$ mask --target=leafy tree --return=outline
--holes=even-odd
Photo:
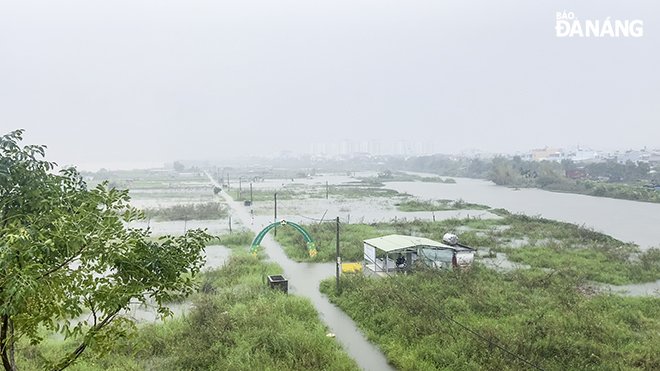
[[[185,166],[180,162],[176,161],[173,163],[173,167],[176,172],[180,173],[185,171]]]
[[[55,360],[46,360],[46,368],[61,370],[72,364],[88,348],[106,352],[117,338],[129,334],[134,324],[121,314],[133,302],[149,302],[156,306],[161,315],[171,314],[165,303],[191,293],[195,289],[194,278],[204,263],[200,254],[209,235],[200,230],[192,230],[179,237],[166,236],[153,241],[146,230],[127,228],[126,223],[142,217],[141,213],[129,205],[128,191],[108,188],[106,183],[89,190],[75,169],[66,169],[56,173],[52,162],[45,161],[45,146],[21,145],[23,130],[17,130],[0,137],[0,356],[4,370],[16,370],[14,354],[20,338],[39,344],[44,333],[56,331],[79,340],[79,346]]]

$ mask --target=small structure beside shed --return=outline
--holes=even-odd
[[[420,264],[434,269],[467,268],[471,265],[474,259],[475,249],[459,243],[455,235],[446,234],[444,238],[445,242],[439,242],[427,238],[394,234],[381,237],[364,240],[364,258],[363,269],[365,273],[370,274],[383,275],[391,272],[410,271]]]

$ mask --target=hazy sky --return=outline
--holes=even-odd
[[[49,145],[49,157],[61,163],[159,162],[177,159],[220,158],[235,154],[269,154],[280,150],[309,151],[309,143],[346,141],[435,141],[443,153],[472,149],[507,152],[545,146],[586,145],[596,147],[660,147],[660,1],[576,1],[470,1],[250,0],[223,1],[103,0],[60,1],[1,0],[0,5],[0,133],[25,127],[29,142]],[[581,19],[643,19],[643,38],[602,39],[556,38],[555,13],[563,10],[572,11]]]

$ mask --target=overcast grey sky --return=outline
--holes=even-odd
[[[583,145],[612,148],[660,146],[660,1],[645,1],[504,1],[482,0],[477,1],[245,0],[226,1],[164,0],[62,1],[4,0],[0,2],[0,134],[16,128],[27,128],[28,142],[48,144],[50,158],[61,163],[159,162],[177,159],[221,158],[231,154],[269,154],[279,150],[308,151],[313,142],[364,141],[435,141],[444,154],[472,148],[488,151],[507,152],[545,146]],[[640,38],[572,39],[555,37],[555,12],[573,10],[580,19],[643,19],[645,35]]]

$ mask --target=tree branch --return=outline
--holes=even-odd
[[[55,366],[53,368],[54,371],[60,371],[71,365],[84,351],[87,347],[90,340],[96,333],[102,329],[112,321],[122,308],[120,307],[106,317],[99,323],[92,327],[87,333],[83,341],[75,350],[65,357]]]
[[[13,353],[13,343],[14,339],[8,337],[8,331],[10,327],[10,320],[9,315],[3,313],[2,318],[2,322],[0,325],[0,355],[2,359],[2,364],[6,371],[15,371],[16,369],[15,364],[12,362],[13,356],[10,355]]]
[[[36,280],[40,280],[59,270],[70,263],[78,257],[82,253],[86,246],[83,245],[78,251],[69,258],[65,260],[61,263],[41,274]]]

